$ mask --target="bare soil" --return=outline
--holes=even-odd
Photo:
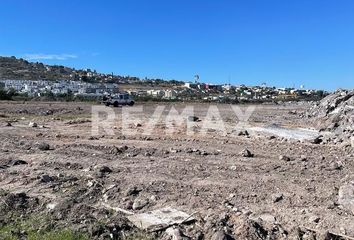
[[[223,120],[229,127],[226,134],[211,130],[206,136],[195,135],[187,137],[183,125],[172,135],[164,134],[165,126],[159,123],[150,136],[143,135],[144,128],[155,109],[156,104],[143,104],[142,122],[130,128],[140,134],[131,136],[123,135],[121,118],[115,122],[115,135],[91,136],[91,104],[85,103],[0,102],[0,221],[0,227],[10,223],[17,217],[44,216],[47,220],[42,229],[51,225],[58,228],[69,228],[88,235],[93,239],[106,239],[123,237],[140,230],[126,219],[126,214],[111,208],[119,208],[136,214],[160,208],[171,207],[193,215],[195,222],[177,226],[190,239],[228,239],[216,238],[220,230],[228,237],[238,239],[323,239],[327,232],[354,237],[354,214],[338,204],[338,190],[344,184],[354,180],[354,152],[352,147],[328,144],[318,144],[253,133],[248,136],[239,136],[232,131],[239,121],[229,105],[217,105]],[[291,128],[310,128],[309,122],[302,117],[309,105],[296,103],[284,105],[259,105],[249,120],[249,124],[254,127],[275,124]],[[196,128],[202,126],[209,104],[194,104],[195,114],[202,121],[194,123]],[[185,104],[164,105],[166,115],[173,105],[179,112],[184,109]],[[162,230],[150,234],[155,239],[169,238]],[[238,153],[247,148],[254,156],[244,157]],[[38,123],[38,127],[29,127],[30,122]],[[117,107],[116,112],[119,117],[122,109]],[[48,151],[43,144],[49,144]],[[6,126],[8,121],[13,126]]]

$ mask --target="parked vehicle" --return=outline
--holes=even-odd
[[[115,107],[121,106],[125,105],[132,106],[136,103],[135,102],[131,96],[127,93],[121,93],[111,96],[104,96],[103,99],[103,103],[107,106],[113,105]]]

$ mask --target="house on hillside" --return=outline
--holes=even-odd
[[[164,98],[169,99],[175,99],[177,96],[177,91],[172,89],[167,89],[169,90],[165,90],[164,93]]]

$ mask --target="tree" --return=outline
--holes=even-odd
[[[2,89],[0,89],[0,100],[11,100],[11,97],[10,99],[6,91]]]
[[[324,91],[323,90],[319,90],[315,93],[320,97],[323,97],[324,95]]]
[[[45,91],[42,95],[44,97],[48,99],[49,100],[55,100],[55,96],[53,92],[51,91],[47,91],[49,90]]]
[[[12,100],[12,97],[16,95],[17,94],[15,90],[14,89],[6,90],[2,87],[0,87],[0,100]]]

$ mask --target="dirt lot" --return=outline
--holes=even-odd
[[[352,147],[328,144],[314,144],[309,141],[300,141],[250,132],[248,136],[233,130],[239,121],[229,105],[216,105],[227,128],[226,132],[211,130],[205,135],[186,135],[185,126],[177,126],[174,135],[165,134],[166,127],[160,122],[149,136],[143,134],[148,121],[156,108],[155,104],[144,104],[139,124],[130,125],[131,130],[139,133],[134,135],[122,135],[122,119],[118,117],[114,124],[114,136],[103,132],[98,136],[91,136],[91,105],[86,103],[18,103],[0,102],[0,222],[0,226],[12,225],[18,219],[40,218],[36,227],[40,230],[51,228],[64,228],[87,234],[90,239],[116,239],[142,231],[127,220],[127,212],[141,213],[165,207],[171,207],[190,214],[196,221],[176,227],[174,239],[323,239],[331,235],[328,231],[337,235],[354,237],[354,212],[338,203],[338,194],[340,187],[354,180],[354,152]],[[306,104],[259,105],[248,121],[251,126],[264,126],[276,124],[291,128],[307,128],[311,127],[302,113],[308,108]],[[201,121],[193,123],[195,129],[202,127],[209,104],[195,104],[195,114]],[[163,229],[149,234],[153,239],[169,239],[169,235]],[[180,112],[185,108],[185,104],[165,105],[164,116],[173,106]],[[246,149],[254,156],[246,157],[239,153]],[[18,237],[27,235],[19,228]],[[122,109],[118,108],[115,115],[120,116]],[[0,240],[5,232],[0,230]],[[33,127],[33,122],[39,126]]]

